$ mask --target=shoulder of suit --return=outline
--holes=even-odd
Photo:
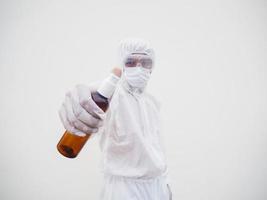
[[[119,105],[119,101],[120,103],[125,96],[124,92],[120,87],[116,87],[116,88],[111,98],[110,103],[110,107],[114,110],[116,110],[118,105]]]
[[[155,105],[158,110],[160,110],[161,106],[161,104],[160,100],[150,93],[148,92],[145,93],[145,94],[147,98],[149,98]]]

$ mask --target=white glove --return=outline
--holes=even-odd
[[[75,86],[75,88],[70,91],[66,93],[65,99],[63,103],[58,112],[62,123],[66,130],[74,134],[81,135],[95,133],[98,131],[99,127],[101,127],[106,116],[105,112],[101,110],[101,108],[92,100],[91,93],[97,90],[100,83],[96,82],[89,86],[83,85],[79,85]]]

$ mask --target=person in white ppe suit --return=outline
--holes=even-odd
[[[102,153],[102,160],[101,165],[104,176],[104,184],[100,196],[100,200],[169,200],[172,198],[168,175],[168,171],[162,139],[160,111],[160,104],[153,96],[146,91],[146,87],[154,67],[155,56],[154,51],[146,40],[139,39],[125,39],[120,42],[119,47],[119,55],[122,66],[122,76],[112,97],[109,108],[105,114],[92,100],[91,93],[97,89],[98,84],[92,84],[89,86],[81,85],[77,86],[71,91],[67,93],[65,101],[60,109],[59,114],[65,128],[70,131],[74,132],[94,133],[93,135],[99,137],[99,142]]]

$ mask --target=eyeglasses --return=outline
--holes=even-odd
[[[148,56],[146,55],[142,55],[138,54],[140,55],[131,55],[126,58],[124,63],[126,67],[135,67],[140,63],[142,67],[148,69],[152,69],[153,63],[152,59]]]

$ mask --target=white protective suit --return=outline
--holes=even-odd
[[[141,89],[131,87],[128,83],[123,72],[122,76],[114,93],[110,102],[110,106],[106,113],[106,117],[104,124],[96,135],[99,137],[100,147],[102,151],[102,161],[101,165],[104,176],[104,186],[100,196],[100,200],[167,200],[171,199],[171,193],[167,178],[168,169],[166,163],[164,150],[162,142],[160,112],[159,110],[160,106],[157,100],[151,95],[146,92],[145,88]],[[151,56],[154,60],[154,53],[149,44],[142,40],[138,39],[132,40],[128,39],[121,42],[119,48],[121,59],[122,60],[129,54],[137,52],[143,52]]]

